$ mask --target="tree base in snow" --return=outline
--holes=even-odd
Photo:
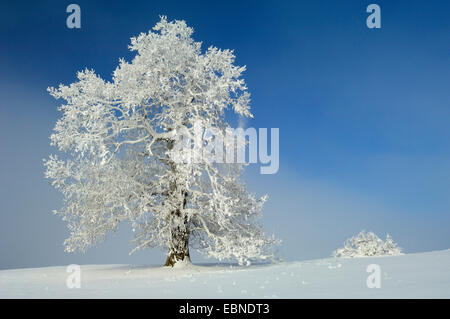
[[[164,266],[168,266],[173,267],[176,265],[181,264],[191,264],[189,252],[185,253],[178,254],[172,253],[170,253],[165,262]]]

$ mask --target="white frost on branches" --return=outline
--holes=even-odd
[[[62,113],[51,136],[51,144],[67,154],[63,160],[54,154],[45,161],[46,175],[54,186],[64,194],[65,206],[57,212],[68,224],[71,236],[65,241],[67,251],[84,250],[89,246],[103,240],[109,231],[115,231],[119,223],[129,221],[136,233],[134,250],[158,246],[173,252],[180,247],[180,239],[187,234],[191,248],[198,248],[208,256],[223,259],[234,258],[242,264],[252,260],[273,258],[272,247],[277,241],[264,235],[262,226],[258,222],[260,211],[266,197],[258,198],[248,192],[239,178],[243,165],[204,162],[194,163],[176,163],[168,155],[173,147],[177,131],[192,132],[194,123],[225,130],[230,126],[225,120],[225,110],[230,109],[241,116],[252,117],[249,106],[250,96],[241,75],[245,68],[234,65],[235,56],[232,51],[211,47],[202,53],[201,44],[191,38],[193,31],[183,20],[170,22],[163,16],[151,31],[131,39],[130,50],[137,53],[130,63],[122,59],[113,74],[112,81],[105,81],[92,70],[79,71],[77,82],[48,89],[51,95],[66,102],[58,108]]]
[[[379,256],[392,255],[401,255],[401,248],[398,247],[396,243],[394,243],[390,235],[387,234],[385,242],[379,238],[372,232],[368,232],[362,231],[357,235],[350,238],[345,242],[344,247],[337,250],[333,252],[333,256],[336,257],[352,258],[357,257]]]

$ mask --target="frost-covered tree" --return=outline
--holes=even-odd
[[[372,232],[368,232],[362,231],[357,235],[350,238],[345,242],[344,247],[337,250],[333,252],[333,256],[336,257],[352,258],[357,257],[375,256],[396,255],[401,255],[401,249],[393,241],[390,235],[388,233],[384,242]]]
[[[402,255],[402,249],[393,241],[392,237],[388,234],[386,235],[386,239],[383,246],[383,251],[384,251],[383,255]]]
[[[159,246],[169,251],[165,265],[190,261],[189,247],[198,249],[206,255],[220,260],[234,258],[241,264],[246,264],[255,259],[268,259],[273,256],[272,247],[276,242],[272,237],[266,237],[258,221],[261,208],[267,197],[258,198],[248,192],[240,179],[242,164],[224,164],[208,161],[182,162],[174,160],[170,155],[180,131],[193,135],[194,124],[225,130],[230,127],[224,117],[227,108],[240,116],[252,117],[249,105],[250,97],[241,75],[245,68],[234,65],[235,56],[232,51],[211,47],[204,52],[200,43],[192,39],[193,30],[183,21],[168,21],[164,16],[153,30],[131,39],[130,50],[137,53],[130,63],[121,59],[110,81],[105,81],[92,70],[78,72],[78,82],[48,89],[52,97],[66,101],[58,108],[62,112],[50,140],[65,156],[52,155],[45,162],[46,176],[65,198],[63,209],[55,212],[68,222],[70,237],[65,241],[66,251],[85,250],[88,246],[103,240],[109,231],[115,231],[121,222],[130,222],[135,233],[133,252],[139,249]]]

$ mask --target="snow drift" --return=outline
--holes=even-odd
[[[432,252],[394,256],[355,258],[333,258],[317,260],[242,267],[235,265],[208,265],[200,266],[190,265],[178,268],[120,265],[81,265],[81,288],[67,289],[66,281],[69,275],[65,266],[29,269],[5,270],[0,272],[0,298],[450,298],[450,250]],[[369,275],[366,267],[371,264],[378,264],[380,269],[381,288],[367,288],[366,281]]]

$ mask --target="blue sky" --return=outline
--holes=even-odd
[[[0,7],[0,134],[0,268],[32,267],[74,263],[162,263],[164,253],[156,249],[128,256],[130,234],[126,224],[106,242],[88,251],[85,255],[64,253],[62,243],[67,234],[64,223],[50,213],[62,205],[61,196],[44,181],[42,160],[55,150],[50,147],[48,137],[58,117],[57,102],[47,94],[46,87],[75,81],[76,71],[89,67],[108,80],[120,57],[132,58],[128,50],[129,38],[152,28],[162,13],[170,19],[183,19],[195,29],[194,38],[204,44],[235,50],[238,64],[247,66],[245,77],[252,95],[252,106],[255,119],[247,122],[250,127],[280,127],[280,171],[274,175],[258,175],[258,166],[251,166],[246,174],[249,189],[261,194],[268,193],[269,199],[263,213],[268,232],[273,232],[284,241],[279,253],[286,261],[326,257],[348,237],[363,229],[372,230],[381,236],[388,232],[408,253],[450,248],[450,46],[449,1],[229,1],[166,1],[79,1],[1,2]],[[81,6],[82,28],[77,30],[66,28],[66,8],[72,2]],[[366,28],[366,6],[375,2],[381,6],[382,29]]]

